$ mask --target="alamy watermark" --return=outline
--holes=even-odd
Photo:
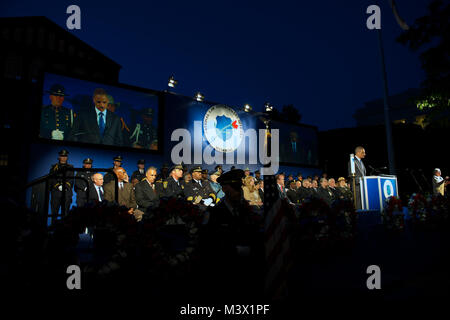
[[[194,121],[193,136],[190,131],[184,128],[179,128],[173,131],[171,135],[171,141],[179,141],[171,150],[171,160],[173,163],[196,164],[203,163],[207,165],[218,164],[240,165],[251,164],[258,164],[258,158],[261,165],[271,165],[261,169],[261,174],[266,175],[270,175],[276,173],[279,168],[279,129],[271,129],[271,141],[270,156],[268,155],[267,138],[267,131],[263,129],[256,130],[251,128],[243,131],[243,135],[237,147],[231,152],[221,152],[213,148],[210,143],[203,149],[203,143],[204,139],[202,121]],[[232,129],[224,131],[225,135],[232,130]],[[248,150],[248,160],[245,158]],[[193,147],[193,156],[192,153],[192,145]],[[234,150],[236,150],[236,158]]]

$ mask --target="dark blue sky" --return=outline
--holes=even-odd
[[[353,112],[367,101],[382,97],[382,87],[378,46],[376,32],[366,29],[366,8],[376,0],[346,1],[182,1],[122,1],[116,4],[112,1],[1,1],[0,16],[46,16],[65,28],[67,19],[66,8],[73,3],[80,6],[82,15],[81,30],[69,31],[123,66],[119,80],[124,83],[160,90],[165,89],[168,77],[172,74],[180,81],[176,91],[185,95],[192,95],[199,90],[209,100],[237,106],[249,103],[257,109],[267,100],[277,107],[287,104],[294,104],[303,116],[302,122],[319,126],[320,130],[354,126]],[[418,87],[423,78],[418,55],[394,41],[401,31],[386,0],[381,0],[382,25],[390,93],[395,94],[412,87]],[[426,14],[428,1],[397,0],[397,5],[403,18],[411,25],[416,18]]]

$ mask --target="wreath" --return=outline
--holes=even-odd
[[[383,223],[387,228],[388,230],[395,231],[402,231],[404,228],[404,222],[403,205],[401,199],[394,196],[386,198],[384,205],[384,209],[381,216]]]

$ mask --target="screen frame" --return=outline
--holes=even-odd
[[[116,150],[121,151],[143,153],[155,155],[163,155],[164,147],[164,131],[162,127],[164,123],[165,106],[164,101],[164,92],[159,91],[122,83],[117,82],[99,81],[86,77],[74,77],[74,76],[58,72],[48,71],[43,71],[39,76],[37,89],[39,90],[34,100],[30,102],[32,104],[39,103],[38,113],[36,111],[37,120],[33,129],[33,142],[43,143],[47,143],[64,146],[70,146],[86,148],[96,148],[106,150]],[[136,148],[125,146],[118,146],[63,140],[56,140],[44,138],[39,136],[40,132],[40,122],[42,114],[42,109],[43,105],[42,101],[44,96],[44,81],[47,74],[65,77],[77,80],[90,82],[94,83],[142,93],[152,94],[156,96],[158,100],[157,132],[158,142],[158,150],[152,150],[140,148]]]
[[[271,121],[271,129],[278,129],[276,128],[272,128],[273,121],[274,122],[276,122],[289,125],[294,126],[313,129],[315,131],[317,138],[317,165],[307,164],[297,163],[279,161],[280,166],[299,167],[310,168],[319,169],[321,168],[319,155],[320,155],[319,131],[317,126],[300,123],[296,123],[283,120],[276,119]]]

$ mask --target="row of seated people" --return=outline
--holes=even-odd
[[[334,178],[321,178],[319,182],[315,179],[308,178],[301,180],[292,180],[285,184],[285,179],[284,174],[278,174],[276,178],[278,190],[282,198],[287,198],[292,204],[300,204],[307,199],[314,198],[323,199],[330,207],[334,201],[341,199],[353,200],[353,195],[344,177],[339,177],[337,184]]]

